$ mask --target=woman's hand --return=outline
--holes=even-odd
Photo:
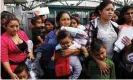
[[[31,51],[28,55],[28,57],[31,59],[29,60],[34,60],[35,58],[32,52]]]
[[[101,61],[100,60],[98,64],[101,72],[103,75],[109,74],[108,73],[110,72],[109,67],[105,62]]]
[[[19,80],[18,76],[14,73],[11,73],[10,75],[11,79],[12,79],[15,80],[13,79]]]
[[[124,37],[123,37],[122,42],[127,48],[130,44],[131,46],[132,41],[131,43],[131,39],[126,36]]]
[[[64,49],[66,50],[61,50],[61,55],[64,57],[70,56],[73,52],[73,50],[71,49]]]

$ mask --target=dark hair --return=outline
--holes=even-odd
[[[11,20],[17,20],[19,23],[19,20],[17,19],[15,15],[7,11],[3,11],[1,14],[1,21],[3,26],[4,24],[6,28],[8,24]],[[2,23],[2,21],[3,21],[3,22]]]
[[[65,30],[60,30],[57,36],[57,40],[58,42],[63,39],[67,37],[71,38],[72,39],[73,39],[70,33],[71,32],[69,32]]]
[[[80,24],[80,19],[78,17],[72,16],[71,15],[71,19],[73,19],[78,23],[76,24]]]
[[[33,17],[31,20],[31,24],[33,25],[36,25],[37,20],[41,19],[42,20],[39,16],[35,16],[37,17]]]
[[[112,4],[114,7],[114,3],[112,2],[113,1],[107,0],[102,2],[98,5],[100,6],[97,6],[95,11],[97,15],[99,15],[100,17],[99,11],[102,11],[104,8],[110,4]]]
[[[93,20],[91,18],[93,15],[96,16],[96,13],[95,12],[91,12],[89,16],[89,21]]]
[[[129,9],[133,9],[133,6],[124,6],[120,12],[119,19],[118,20],[118,24],[121,25],[125,23],[124,15]]]
[[[114,15],[115,14],[119,17],[120,14],[119,11],[114,11]]]
[[[57,25],[57,29],[61,29],[59,28],[61,27],[59,22],[63,14],[65,14],[65,13],[69,15],[70,17],[70,14],[64,11],[60,11],[57,15],[56,18],[56,22],[58,26]]]
[[[95,52],[99,52],[102,47],[105,48],[106,48],[102,40],[97,39],[93,41],[92,40],[91,46],[91,50],[94,55]]]
[[[48,18],[47,18],[44,23],[46,23],[47,21],[50,22],[55,28],[55,23],[54,19]]]
[[[18,22],[20,25],[20,20],[19,22],[18,18],[15,17],[17,16],[10,16],[5,23],[5,27],[7,27],[10,22],[14,20]]]
[[[80,18],[79,14],[72,14],[71,16],[77,17]]]
[[[28,74],[29,70],[26,64],[22,63],[20,64],[16,67],[16,68],[14,72],[15,74],[19,74],[23,71],[25,70]]]

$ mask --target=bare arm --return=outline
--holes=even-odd
[[[34,60],[35,58],[33,53],[33,49],[32,47],[28,55],[28,57],[31,59],[29,60]]]
[[[89,55],[89,54],[87,50],[84,46],[81,46],[81,49],[83,53],[85,56],[86,57],[90,56]]]
[[[40,44],[44,44],[44,43],[43,39],[39,36],[37,36],[37,39],[42,43]]]
[[[4,62],[2,63],[5,69],[8,73],[12,79],[19,79],[17,75],[16,74],[12,72],[9,62]]]
[[[63,56],[66,57],[64,56],[75,55],[79,55],[81,52],[81,50],[77,49],[64,49],[66,50],[62,50],[62,56]]]
[[[55,59],[55,50],[54,53],[52,57],[51,58],[52,61],[56,60]]]

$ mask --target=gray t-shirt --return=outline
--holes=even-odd
[[[107,48],[107,56],[110,58],[112,58],[113,54],[113,45],[117,38],[117,34],[114,29],[110,21],[108,24],[102,24],[98,19],[98,31],[97,38],[103,41],[104,44]]]

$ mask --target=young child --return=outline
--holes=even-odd
[[[92,49],[91,53],[98,59],[102,61],[106,62],[109,68],[110,69],[108,74],[104,75],[102,74],[98,65],[95,60],[91,59],[93,60],[89,60],[88,67],[88,74],[87,74],[90,79],[115,79],[115,70],[114,63],[107,57],[106,52],[106,48],[102,41],[100,40],[94,40],[91,44],[92,48],[90,49]]]
[[[34,17],[33,19],[32,17],[31,23],[34,27],[32,29],[32,40],[34,44],[34,47],[37,47],[43,44],[44,44],[44,42],[42,38],[41,37],[41,31],[42,21],[40,17]]]
[[[27,64],[26,66],[23,62],[23,64],[19,64],[15,70],[14,72],[18,77],[20,79],[26,79],[24,80],[28,79],[27,80],[30,78],[29,72],[29,68],[28,70]]]
[[[61,50],[64,50],[69,48],[74,49],[81,49],[85,57],[87,57],[89,55],[85,47],[80,45],[74,41],[73,40],[72,36],[71,35],[68,31],[64,30],[62,30],[58,33],[57,37],[57,41],[60,43],[56,46],[55,53],[55,63],[56,61],[55,68],[55,72],[57,77],[59,78],[63,78],[76,79],[78,78],[81,72],[82,68],[80,61],[78,57],[78,56],[74,55],[68,56],[70,57],[65,57],[65,58],[61,56],[62,52],[61,54]],[[64,70],[66,70],[66,73],[69,73],[65,75],[65,71]],[[54,58],[53,56],[52,58]],[[62,72],[64,71],[64,73]]]

